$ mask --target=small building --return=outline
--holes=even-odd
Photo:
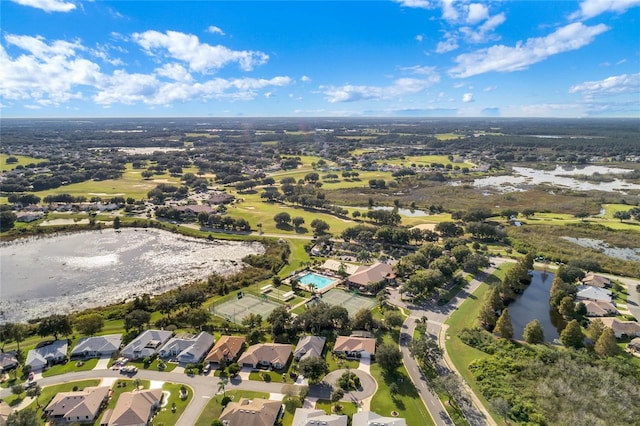
[[[586,285],[601,288],[611,288],[611,282],[609,278],[604,276],[593,274],[587,274],[581,281],[583,285]]]
[[[141,359],[156,354],[163,344],[172,337],[173,333],[174,332],[161,330],[147,330],[142,333],[121,350],[121,355],[131,360]]]
[[[53,424],[68,423],[94,423],[101,409],[108,399],[110,391],[110,386],[101,386],[99,387],[87,387],[81,391],[69,392],[61,392],[56,394],[44,410],[44,414],[46,415],[49,422]]]
[[[608,327],[612,329],[616,337],[620,338],[624,336],[631,337],[640,336],[640,326],[637,322],[631,321],[622,321],[617,318],[613,317],[603,317],[605,318],[600,318],[606,327]]]
[[[293,346],[289,344],[269,343],[251,345],[244,354],[239,358],[238,363],[242,366],[249,366],[253,368],[257,368],[259,367],[279,370],[285,367],[292,353]]]
[[[294,415],[292,426],[347,426],[348,417],[346,415],[326,414],[324,410],[316,409],[311,409],[297,408]]]
[[[257,398],[250,400],[246,398],[242,398],[237,402],[229,402],[221,414],[219,418],[225,426],[273,426],[282,414],[282,402]]]
[[[362,411],[354,414],[352,418],[352,426],[406,426],[406,420],[402,418],[394,417],[385,417],[381,416],[374,412],[370,411]]]
[[[227,204],[233,202],[235,198],[234,196],[223,192],[216,192],[218,193],[213,193],[206,202],[208,203],[206,204]]]
[[[202,360],[214,343],[214,337],[210,334],[206,332],[202,332],[197,335],[183,335],[173,337],[166,342],[158,352],[161,358],[175,358],[178,362],[183,364],[192,363],[198,363]]]
[[[338,336],[334,346],[333,352],[337,354],[342,354],[348,358],[371,358],[371,356],[375,355],[375,339],[371,338],[348,336]]]
[[[610,290],[602,288],[585,285],[578,285],[577,288],[576,300],[589,300],[599,302],[605,302],[612,303],[612,294]]]
[[[148,425],[150,420],[160,406],[163,398],[163,393],[162,389],[152,389],[139,391],[122,393],[118,399],[116,405],[113,409],[106,410],[100,422],[100,426],[144,426]]]
[[[81,338],[72,350],[71,353],[71,358],[79,357],[90,358],[106,356],[110,356],[121,347],[122,339],[122,334],[113,334],[107,335]]]
[[[320,268],[337,274],[341,271],[344,271],[345,274],[350,275],[355,274],[361,266],[348,263],[334,259],[327,259]]]
[[[67,340],[56,340],[49,344],[30,350],[27,355],[25,362],[25,365],[31,366],[31,369],[36,371],[41,370],[51,365],[62,362],[67,358],[67,351],[68,349]]]
[[[321,358],[323,349],[326,341],[326,337],[316,336],[302,336],[299,340],[296,346],[294,353],[294,359],[297,361],[312,357],[317,357]]]
[[[10,371],[18,367],[19,363],[15,351],[8,352],[4,352],[0,353],[0,374],[5,372]]]
[[[637,338],[632,339],[627,346],[627,350],[632,353],[640,355],[640,337],[635,337]]]
[[[206,357],[205,360],[210,363],[218,363],[224,359],[227,364],[236,360],[244,345],[245,341],[245,337],[241,336],[221,336]]]

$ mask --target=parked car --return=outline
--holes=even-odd
[[[120,369],[120,373],[123,374],[130,375],[134,375],[138,372],[138,368],[134,366],[125,366],[121,368]]]

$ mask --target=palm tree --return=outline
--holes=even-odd
[[[218,383],[218,392],[222,391],[223,392],[223,396],[226,396],[225,387],[227,384],[229,379],[222,377]]]

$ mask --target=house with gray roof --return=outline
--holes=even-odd
[[[612,294],[611,290],[606,289],[587,285],[578,285],[577,288],[576,300],[589,300],[599,302],[612,302]]]
[[[77,357],[92,358],[106,356],[110,356],[119,349],[122,342],[122,334],[112,334],[100,336],[86,337],[80,339],[71,352],[71,358]]]
[[[214,344],[214,337],[210,334],[206,332],[202,332],[197,335],[186,334],[173,337],[166,342],[160,349],[158,353],[161,358],[171,358],[175,359],[180,363],[197,363],[201,361]]]
[[[406,420],[402,418],[394,417],[384,417],[374,412],[370,411],[360,411],[362,412],[355,413],[352,418],[352,426],[406,426]]]
[[[0,353],[0,373],[6,372],[16,368],[19,364],[15,351],[8,352],[4,352]]]
[[[172,331],[157,330],[147,330],[142,333],[121,350],[121,355],[131,360],[141,359],[156,354],[162,346],[165,343],[172,337],[173,333]]]
[[[326,341],[326,337],[316,336],[302,336],[299,340],[295,350],[293,354],[296,361],[299,361],[306,358],[315,357],[322,357],[322,352]]]
[[[334,414],[328,415],[324,410],[316,409],[311,409],[297,408],[294,415],[292,426],[347,426],[347,421],[348,417],[345,415],[338,415]]]
[[[66,359],[68,347],[67,340],[56,340],[49,344],[38,347],[29,351],[26,358],[25,365],[30,365],[32,370],[41,370],[51,365],[62,362]]]

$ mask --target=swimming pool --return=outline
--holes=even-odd
[[[325,276],[310,272],[300,277],[299,280],[300,283],[308,286],[313,284],[316,290],[321,290],[326,287],[333,283],[335,280],[331,278]]]

